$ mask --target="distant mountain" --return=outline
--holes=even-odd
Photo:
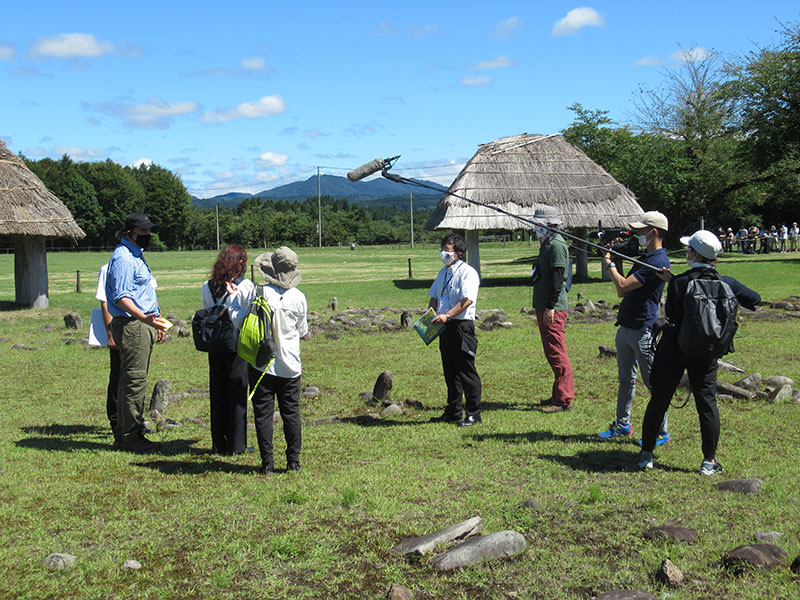
[[[378,178],[367,181],[351,182],[345,177],[322,175],[320,179],[320,191],[323,196],[330,196],[336,199],[345,198],[352,204],[363,206],[386,206],[409,207],[409,193],[413,193],[413,203],[416,208],[433,208],[441,198],[441,194],[425,188],[393,182],[384,178]],[[204,199],[192,197],[192,205],[199,208],[211,208],[218,204],[222,208],[235,208],[244,198],[259,197],[266,199],[300,201],[317,196],[318,184],[316,175],[306,180],[281,186],[254,194],[235,192]],[[422,179],[423,183],[434,186],[439,185]]]

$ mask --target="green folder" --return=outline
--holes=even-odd
[[[432,321],[437,315],[433,308],[429,308],[427,312],[418,319],[413,326],[416,331],[425,344],[428,345],[435,339],[436,339],[444,328],[444,324],[441,323],[433,324]]]

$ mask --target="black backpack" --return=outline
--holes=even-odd
[[[683,320],[678,329],[677,342],[680,349],[688,356],[698,358],[717,358],[734,351],[733,339],[738,327],[736,317],[739,304],[731,288],[716,271],[710,268],[691,274],[685,293],[683,303],[684,313]]]
[[[192,320],[192,329],[195,346],[197,350],[214,354],[235,353],[237,348],[237,334],[227,308],[224,304],[217,304],[212,292],[215,304],[208,308],[197,310]]]

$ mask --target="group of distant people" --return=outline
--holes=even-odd
[[[623,274],[609,251],[602,260],[620,299],[616,338],[618,385],[615,418],[597,437],[604,440],[633,436],[631,413],[638,371],[652,395],[643,419],[639,469],[653,469],[653,448],[669,442],[667,410],[683,373],[687,371],[700,421],[703,457],[699,473],[710,475],[724,470],[715,455],[721,427],[716,402],[717,358],[688,357],[677,343],[677,332],[683,319],[683,298],[690,280],[708,277],[719,279],[715,264],[724,244],[712,232],[701,230],[682,238],[689,270],[673,277],[663,242],[669,227],[666,215],[650,210],[630,225],[644,251],[627,274]],[[244,277],[248,258],[244,248],[230,244],[221,251],[201,292],[202,307],[224,304],[235,327],[240,327],[257,295],[262,294],[273,310],[272,334],[276,344],[276,358],[264,371],[246,363],[233,351],[208,354],[212,453],[232,456],[247,451],[247,413],[248,387],[251,391],[262,474],[275,472],[272,441],[274,405],[278,401],[286,442],[286,470],[300,470],[301,426],[299,407],[301,365],[299,340],[308,333],[306,297],[296,287],[301,282],[297,254],[286,246],[260,255],[254,260],[267,285],[257,286]],[[143,415],[147,374],[153,345],[162,341],[170,324],[161,319],[155,280],[142,254],[157,226],[141,213],[127,217],[116,249],[99,274],[97,296],[101,302],[111,359],[106,409],[117,449],[149,453],[161,445],[148,439]],[[444,413],[430,420],[468,427],[481,423],[481,380],[475,364],[478,344],[474,324],[480,277],[466,261],[466,243],[461,235],[450,234],[441,241],[440,258],[443,264],[429,290],[429,306],[436,314],[432,322],[442,327],[439,346],[447,393]],[[542,413],[551,414],[573,410],[575,394],[572,367],[566,347],[567,287],[570,266],[568,247],[559,229],[563,221],[555,207],[539,206],[532,217],[541,248],[532,272],[534,306],[543,352],[554,375],[550,396],[539,403]],[[754,310],[761,296],[729,276],[722,276],[741,306]],[[666,326],[659,325],[659,306],[667,282]]]
[[[724,252],[729,253],[736,251],[743,254],[764,254],[774,252],[784,253],[797,251],[800,238],[800,229],[796,221],[789,226],[783,223],[779,226],[773,225],[768,228],[762,229],[754,225],[748,228],[743,226],[735,232],[729,226],[727,230],[722,227],[718,228],[717,235],[722,243]]]
[[[715,456],[721,427],[716,403],[717,357],[689,357],[677,343],[677,332],[683,320],[683,301],[689,280],[708,277],[718,279],[716,260],[723,244],[712,232],[701,230],[682,238],[689,270],[673,277],[663,242],[668,229],[668,218],[660,212],[650,210],[628,226],[636,232],[639,245],[645,249],[627,275],[620,272],[610,252],[604,255],[603,262],[622,302],[618,310],[616,343],[618,375],[618,388],[615,417],[607,429],[597,434],[600,439],[632,436],[631,413],[638,370],[651,394],[642,425],[641,451],[636,464],[643,470],[653,469],[653,449],[669,442],[667,409],[684,372],[688,374],[700,422],[703,458],[699,472],[710,476],[724,470]],[[476,341],[473,327],[479,284],[477,273],[465,261],[466,244],[461,236],[454,234],[442,239],[441,257],[444,264],[428,293],[431,298],[429,306],[438,312],[435,321],[445,326],[439,342],[447,391],[447,403],[443,414],[431,420],[473,426],[481,422],[481,382],[475,366]],[[563,223],[557,210],[549,206],[539,206],[534,213],[535,232],[540,242],[540,252],[532,273],[534,307],[543,350],[554,376],[550,396],[538,404],[545,415],[573,410],[575,394],[572,368],[565,342],[565,326],[568,310],[566,294],[569,268],[568,246],[558,228]],[[754,311],[760,300],[760,295],[729,276],[722,278],[741,305]],[[667,281],[666,325],[659,327],[659,304]],[[466,411],[462,405],[462,395],[466,400]],[[654,339],[661,333],[657,346]]]

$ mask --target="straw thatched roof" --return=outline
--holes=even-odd
[[[537,205],[545,204],[557,207],[564,222],[563,227],[596,227],[599,219],[606,226],[624,224],[643,213],[632,192],[618,182],[580,150],[570,144],[560,135],[522,134],[503,138],[482,146],[468,162],[443,196],[426,225],[426,229],[452,228],[469,230],[490,229],[533,229],[531,225],[485,207],[475,205],[449,194],[454,193],[531,219]]]
[[[80,239],[85,237],[83,230],[77,225],[68,209],[54,194],[50,192],[38,177],[26,167],[23,161],[6,147],[0,139],[0,236],[18,236],[61,237]]]

